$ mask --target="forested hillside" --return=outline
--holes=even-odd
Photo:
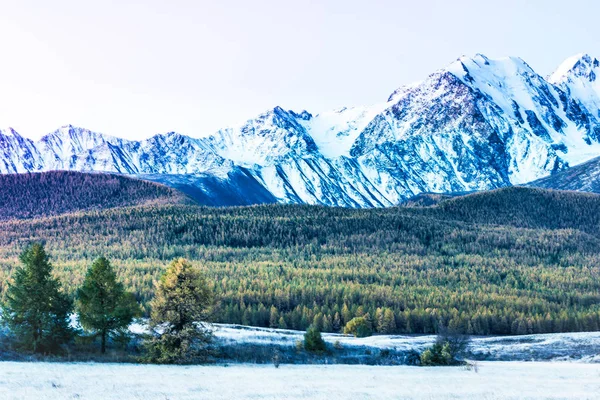
[[[403,207],[363,210],[307,206],[272,205],[230,208],[212,208],[184,205],[155,205],[94,211],[42,219],[0,222],[0,282],[5,282],[17,262],[17,254],[30,241],[44,241],[61,278],[71,290],[81,284],[86,267],[100,254],[110,258],[127,287],[135,291],[139,300],[147,307],[154,281],[172,258],[182,256],[199,265],[209,278],[220,301],[214,315],[214,321],[302,329],[314,324],[325,331],[338,331],[351,317],[367,315],[378,332],[431,333],[446,325],[471,334],[518,334],[539,332],[600,330],[600,196],[522,188],[510,188],[446,200],[433,207]]]
[[[83,210],[99,209],[146,204],[174,204],[190,202],[184,195],[175,190],[162,185],[114,174],[84,173],[69,171],[50,171],[52,172],[0,175],[0,220],[31,218],[56,215]]]
[[[574,229],[600,236],[600,195],[594,194],[577,192],[516,187],[509,187],[502,189],[477,193],[441,202],[437,207],[430,210],[431,215],[445,219],[449,218],[471,223],[501,225],[537,229]]]
[[[401,203],[402,206],[409,207],[427,207],[436,205],[445,200],[446,200],[468,194],[469,193],[421,193],[417,195],[412,197]]]

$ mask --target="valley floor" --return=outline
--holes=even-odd
[[[120,364],[0,362],[0,398],[8,400],[17,399],[162,399],[312,399],[572,399],[600,399],[600,365],[568,362],[479,362],[477,371],[463,367],[355,366],[343,365],[283,365],[276,369],[273,365],[236,364],[227,366],[167,366]]]

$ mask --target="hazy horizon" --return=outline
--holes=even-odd
[[[223,127],[242,122],[276,106],[299,111],[305,109],[314,114],[343,106],[366,105],[384,101],[398,87],[420,80],[463,55],[484,54],[491,58],[520,56],[537,72],[546,77],[569,56],[583,52],[600,57],[600,44],[591,33],[600,4],[590,1],[532,1],[525,5],[513,0],[489,5],[471,1],[390,2],[329,1],[298,6],[272,1],[247,2],[227,1],[216,4],[181,0],[163,4],[159,1],[135,2],[96,2],[58,1],[50,3],[31,0],[0,6],[0,49],[4,57],[0,67],[0,127],[12,127],[24,136],[36,139],[64,125],[71,124],[115,136],[136,140],[172,130],[193,137],[205,136]]]

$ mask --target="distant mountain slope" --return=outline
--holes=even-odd
[[[189,174],[185,175],[169,174],[154,174],[138,175],[139,178],[164,184],[186,194],[200,205],[215,206],[238,206],[276,203],[277,199],[267,190],[244,168],[236,168],[228,173],[224,179],[210,174]]]
[[[404,201],[399,205],[409,207],[429,207],[434,206],[438,204],[443,201],[468,194],[469,193],[462,193],[421,193],[414,196]]]
[[[117,207],[147,204],[185,204],[191,202],[185,195],[168,187],[154,183],[112,174],[84,173],[69,171],[51,171],[53,172],[0,175],[0,220],[15,219],[23,219],[56,215],[85,210],[97,210]]]
[[[600,193],[600,157],[589,161],[541,179],[531,182],[526,186],[554,189],[580,191],[596,193]]]
[[[588,193],[521,187],[509,187],[495,190],[471,194],[443,201],[436,206],[424,210],[442,219],[489,225],[510,226],[521,228],[544,229],[571,229],[578,230],[595,235],[600,235],[600,195]]]
[[[67,125],[35,141],[22,137],[12,129],[0,130],[0,174],[54,170],[103,171],[134,175],[192,175],[188,178],[156,177],[161,183],[183,185],[207,204],[224,205],[270,202],[316,204],[350,207],[378,207],[395,205],[422,192],[444,193],[478,191],[523,184],[558,172],[600,156],[600,61],[583,53],[568,59],[548,78],[541,77],[522,59],[515,57],[492,59],[478,53],[473,57],[462,57],[419,82],[396,89],[386,101],[371,106],[343,108],[314,115],[306,111],[296,112],[276,106],[243,123],[222,129],[207,137],[195,138],[172,132],[137,141],[118,138]]]

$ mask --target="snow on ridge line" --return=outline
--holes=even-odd
[[[568,58],[564,61],[559,66],[548,78],[549,83],[557,84],[567,77],[579,63],[592,64],[589,66],[593,68],[594,64],[598,62],[596,58],[586,53],[579,53]]]
[[[392,101],[368,106],[344,107],[339,109],[328,111],[318,114],[309,120],[302,122],[308,133],[316,143],[321,153],[328,158],[334,158],[342,156],[350,156],[350,149],[360,134],[373,119],[387,108],[393,105]]]

